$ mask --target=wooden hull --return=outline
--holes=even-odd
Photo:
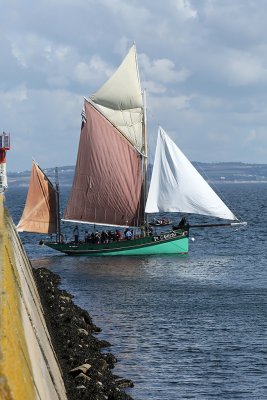
[[[64,253],[68,255],[77,256],[115,256],[124,255],[128,256],[133,255],[182,254],[188,254],[188,233],[180,231],[171,231],[160,235],[155,236],[151,236],[129,240],[124,240],[117,242],[113,242],[105,244],[99,244],[81,243],[77,244],[73,243],[68,243],[44,242],[45,245],[53,249]]]

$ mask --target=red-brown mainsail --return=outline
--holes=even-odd
[[[139,226],[143,221],[143,205],[141,201],[142,183],[142,162],[140,154],[125,136],[113,125],[89,102],[85,99],[84,106],[84,119],[82,125],[74,181],[68,203],[64,215],[64,220],[95,223],[103,225],[130,226]]]

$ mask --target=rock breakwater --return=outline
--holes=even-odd
[[[101,350],[110,346],[108,342],[97,338],[94,336],[102,330],[94,325],[88,312],[75,305],[70,294],[64,290],[59,289],[60,280],[59,276],[44,268],[33,270],[34,275],[44,311],[46,321],[57,357],[61,368],[67,394],[69,400],[89,399],[100,400],[130,400],[133,398],[120,389],[133,386],[132,381],[115,375],[111,372],[117,360],[115,356],[109,352],[102,353]]]

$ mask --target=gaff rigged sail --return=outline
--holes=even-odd
[[[146,152],[144,134],[144,117],[143,102],[137,62],[135,45],[133,45],[120,66],[104,85],[95,93],[90,96],[90,101],[85,100],[82,115],[82,123],[80,141],[72,190],[69,199],[64,215],[63,220],[115,226],[139,226],[144,223],[144,166],[142,155]]]
[[[89,102],[85,100],[84,109],[85,117],[82,126],[74,179],[72,189],[64,215],[64,220],[76,221],[101,224],[105,225],[138,226],[141,221],[140,219],[143,214],[143,208],[140,200],[141,196],[142,182],[141,157],[139,153],[123,135],[98,111]]]
[[[24,231],[29,232],[52,234],[57,232],[57,212],[56,193],[52,184],[45,174],[34,161],[33,163],[28,193],[24,210],[21,218],[17,226],[17,230],[20,232]]]

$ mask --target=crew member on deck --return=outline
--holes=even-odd
[[[125,236],[127,240],[131,240],[132,239],[132,235],[133,235],[129,228],[127,228],[125,232]]]
[[[121,236],[121,234],[119,230],[116,230],[115,235],[117,243],[119,240],[120,242]]]
[[[77,244],[79,240],[79,230],[77,225],[76,225],[73,231],[74,239],[75,243]]]
[[[183,229],[184,229],[187,224],[186,218],[183,216],[178,225],[176,226],[173,225],[172,229],[174,230]]]

